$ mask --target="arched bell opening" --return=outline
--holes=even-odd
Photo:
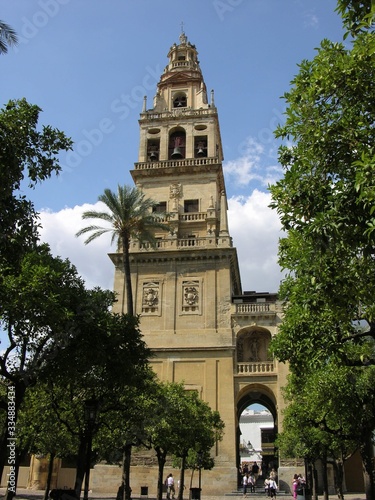
[[[194,157],[197,158],[207,157],[207,136],[196,136],[194,139]]]
[[[160,145],[160,139],[158,138],[156,139],[148,139],[147,144],[147,155],[148,161],[158,161],[159,159]]]
[[[274,468],[277,473],[278,465],[277,451],[274,445],[278,427],[277,405],[275,396],[270,388],[260,383],[255,383],[248,385],[242,389],[239,395],[237,403],[237,454],[238,486],[241,486],[243,474],[240,472],[247,467],[250,472],[255,461],[259,468],[257,483],[258,488],[263,485],[265,479]]]
[[[173,160],[174,159],[181,159],[185,158],[186,152],[185,154],[186,148],[186,134],[184,129],[179,128],[170,133],[169,137],[168,154],[168,158]]]
[[[187,97],[185,93],[183,92],[179,92],[173,95],[173,108],[183,108],[187,107]]]

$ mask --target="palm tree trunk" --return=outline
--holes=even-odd
[[[130,260],[129,251],[130,243],[129,238],[124,237],[122,241],[123,257],[123,267],[125,283],[125,287],[127,303],[127,314],[132,315],[134,314],[133,307],[132,286],[131,281]]]

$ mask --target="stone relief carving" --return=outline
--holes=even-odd
[[[170,185],[170,198],[173,199],[177,199],[181,197],[182,195],[182,187],[181,183],[174,183]]]
[[[178,210],[178,199],[181,198],[182,194],[182,187],[181,183],[174,183],[170,185],[170,198],[172,202],[172,211],[177,212]]]
[[[154,312],[158,311],[159,303],[159,283],[152,282],[148,282],[143,284],[142,308],[142,311],[146,313],[149,312]]]
[[[200,303],[200,284],[198,280],[191,281],[187,281],[183,282],[182,299],[182,308],[184,312],[198,312]]]

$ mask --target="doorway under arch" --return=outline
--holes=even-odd
[[[277,423],[278,419],[277,412],[276,399],[270,388],[259,383],[257,384],[250,384],[242,389],[239,395],[237,405],[237,439],[236,448],[238,479],[238,485],[240,486],[242,479],[241,471],[246,464],[250,469],[255,460],[259,466],[261,471],[257,482],[262,484],[272,468],[278,469],[278,463],[276,451],[274,443],[277,432]],[[241,425],[243,428],[243,433],[241,430]],[[252,430],[249,426],[253,426]]]

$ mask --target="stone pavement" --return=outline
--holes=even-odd
[[[17,488],[16,500],[42,500],[44,496],[44,491]],[[242,499],[242,494],[238,494],[211,496],[205,495],[203,490],[201,496],[202,500],[230,500],[235,498]],[[89,499],[102,500],[115,500],[116,495],[112,493],[97,493],[89,491]],[[366,500],[365,493],[351,493],[349,494],[344,494],[344,500]],[[247,497],[248,500],[266,500],[268,497],[264,494],[249,494]],[[4,497],[5,492],[5,488],[0,488],[0,499]],[[281,498],[292,499],[291,495],[287,494],[278,496]],[[155,500],[154,498],[148,497],[142,497],[142,500]],[[330,500],[336,499],[337,495],[330,495]],[[141,497],[133,496],[133,500],[137,500]],[[188,500],[188,495],[184,495],[184,500]],[[324,497],[318,496],[320,500]]]

